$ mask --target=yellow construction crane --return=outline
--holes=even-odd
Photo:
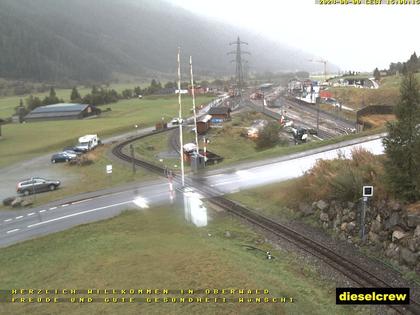
[[[311,59],[307,61],[314,62],[323,63],[324,65],[324,80],[326,83],[327,79],[327,67],[326,69],[327,61],[325,60],[315,60]]]

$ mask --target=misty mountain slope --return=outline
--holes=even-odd
[[[175,73],[177,47],[181,45],[183,60],[186,64],[189,55],[193,55],[195,68],[198,74],[224,74],[232,72],[234,67],[230,62],[233,56],[226,56],[227,51],[235,49],[227,44],[239,35],[250,44],[247,48],[252,54],[249,58],[251,70],[263,71],[268,70],[273,71],[317,68],[307,62],[308,55],[276,44],[253,34],[242,32],[234,27],[211,21],[174,6],[161,0],[36,0],[0,0],[0,70],[0,77],[46,81],[57,81],[69,79],[80,81],[94,80],[99,81],[109,80],[115,72],[141,76],[150,76],[156,73]]]

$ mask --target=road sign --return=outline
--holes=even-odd
[[[106,165],[106,172],[107,174],[111,174],[112,172],[112,165]]]
[[[372,197],[373,195],[373,186],[363,186],[363,197]]]

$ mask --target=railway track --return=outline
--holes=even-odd
[[[343,135],[348,134],[355,128],[355,123],[343,118],[330,113],[324,111],[320,111],[319,114],[320,119],[327,122],[328,128],[335,131],[338,135],[339,134]],[[291,108],[300,112],[305,113],[315,118],[317,115],[317,109],[307,104],[303,104],[297,101],[282,97],[281,100],[282,103]]]
[[[316,257],[324,262],[362,287],[393,287],[387,281],[372,273],[364,269],[357,263],[335,252],[326,246],[313,240],[302,234],[284,225],[251,210],[233,201],[223,197],[221,193],[215,189],[202,184],[198,187],[197,183],[189,178],[185,178],[185,184],[198,191],[211,203],[271,233],[288,241],[304,251]],[[168,131],[175,128],[168,128],[168,129],[157,131],[127,140],[119,144],[113,148],[112,153],[117,157],[127,162],[133,163],[133,158],[124,153],[124,147],[135,141],[160,133]],[[409,310],[413,314],[420,314],[420,303],[411,296],[410,304],[405,306],[393,305],[388,305],[400,314],[407,314]],[[161,176],[166,176],[166,170],[162,167],[143,160],[134,158],[134,164]],[[180,177],[174,177],[174,182],[180,184]]]
[[[265,115],[277,120],[281,118],[281,114],[278,113],[266,108],[263,110],[261,106],[256,105],[252,102],[250,101],[246,101],[245,104],[249,107],[262,113]],[[316,124],[311,124],[302,120],[296,115],[295,115],[292,120],[298,125],[305,128],[310,129],[314,129],[316,128]],[[339,134],[325,130],[321,127],[318,133],[318,136],[322,139],[331,139],[337,136]]]

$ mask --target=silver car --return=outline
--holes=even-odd
[[[56,180],[49,180],[42,178],[37,177],[33,177],[33,178],[22,181],[18,183],[17,184],[17,192],[26,196],[30,194],[37,193],[45,191],[54,191],[61,183],[60,181]]]

